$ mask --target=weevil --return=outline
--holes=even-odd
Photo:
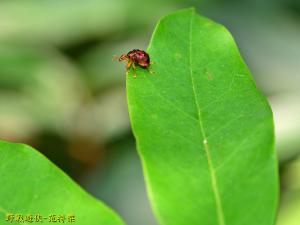
[[[123,54],[119,57],[115,56],[115,59],[117,59],[120,61],[127,61],[126,68],[126,74],[128,74],[129,69],[132,67],[134,71],[134,78],[138,77],[137,76],[136,71],[137,66],[139,66],[142,68],[147,69],[150,73],[154,73],[149,69],[151,63],[152,65],[152,62],[150,62],[150,58],[149,54],[142,50],[137,49],[133,49],[135,50],[130,51],[126,54]]]

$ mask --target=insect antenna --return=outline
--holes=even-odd
[[[112,59],[112,61],[116,61],[119,60],[119,56],[118,55],[114,55]]]

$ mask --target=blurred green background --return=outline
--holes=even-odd
[[[147,199],[140,162],[136,153],[134,140],[130,128],[126,103],[124,65],[111,60],[114,54],[119,55],[135,48],[146,49],[156,22],[162,16],[177,9],[193,6],[201,13],[223,24],[232,32],[245,59],[250,68],[259,87],[269,98],[275,115],[277,147],[278,156],[280,163],[281,197],[277,225],[300,225],[300,219],[300,58],[300,0],[154,0],[150,1],[124,0],[0,0],[0,138],[4,140],[27,143],[40,150],[88,191],[119,212],[129,225],[152,225],[156,224]]]

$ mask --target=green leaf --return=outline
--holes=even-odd
[[[71,131],[74,127],[74,122],[71,114],[78,110],[81,104],[82,97],[86,95],[86,90],[75,66],[59,52],[51,48],[41,48],[31,45],[11,43],[0,43],[0,104],[6,107],[0,107],[0,135],[2,139],[11,139],[12,136],[16,140],[31,138],[38,131],[45,130],[57,133],[62,136],[68,136]]]
[[[150,67],[156,73],[152,74],[139,67],[136,80],[130,73],[127,79],[128,102],[131,121],[143,166],[151,202],[158,218],[163,225],[255,225],[273,225],[278,198],[278,184],[277,163],[274,151],[274,133],[272,112],[265,98],[257,89],[249,71],[242,59],[231,35],[224,27],[196,14],[192,8],[176,12],[163,18],[157,26],[148,50],[152,60],[156,63]]]
[[[70,215],[75,215],[75,224],[104,225],[122,225],[124,224],[118,216],[110,209],[102,203],[92,197],[84,191],[66,175],[43,156],[33,149],[23,144],[14,144],[0,141],[0,181],[1,185],[0,190],[0,224],[7,223],[4,218],[9,214],[19,214],[25,216],[32,215],[34,216],[39,214],[45,217],[53,215],[65,215],[66,219]],[[42,224],[53,224],[45,218]]]

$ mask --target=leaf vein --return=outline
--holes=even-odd
[[[189,64],[192,86],[195,103],[197,108],[199,125],[202,135],[204,148],[206,155],[208,163],[209,171],[210,172],[212,189],[213,190],[217,213],[218,221],[220,225],[225,225],[225,221],[223,211],[220,195],[218,187],[216,175],[215,171],[211,157],[209,148],[206,136],[205,130],[203,125],[201,112],[198,99],[196,94],[196,90],[193,71],[192,66],[192,33],[193,21],[195,14],[195,12],[193,11],[190,22],[189,33]]]

